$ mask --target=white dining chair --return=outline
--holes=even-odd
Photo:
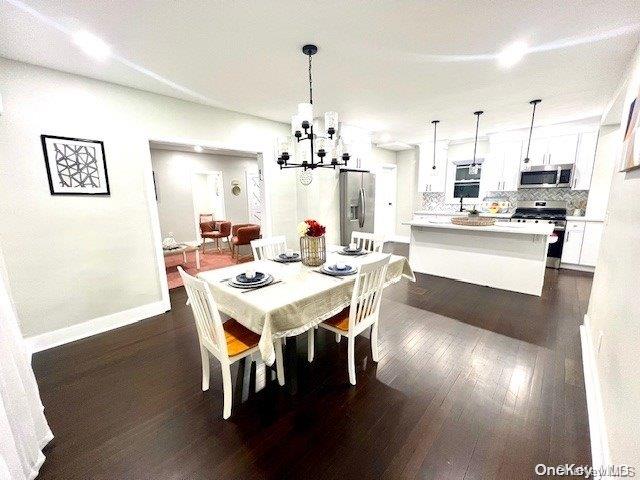
[[[259,335],[249,330],[234,319],[230,319],[223,323],[207,282],[187,274],[182,268],[177,266],[189,298],[196,325],[200,347],[202,366],[202,390],[206,392],[209,388],[210,374],[210,354],[218,359],[221,365],[224,399],[223,418],[228,419],[231,413],[232,403],[231,364],[258,351]],[[276,359],[278,379],[282,386],[284,378],[281,363],[282,354]]]
[[[351,237],[351,243],[356,243],[356,248],[360,248],[367,251],[374,252],[382,252],[384,244],[384,239],[381,237],[372,233],[353,231]]]
[[[271,237],[253,240],[250,242],[251,244],[254,260],[273,259],[278,255],[286,251],[286,236],[275,236]]]
[[[348,340],[348,366],[349,380],[352,385],[356,385],[354,348],[355,350],[355,337],[371,326],[371,342],[372,358],[376,363],[379,359],[378,344],[378,333],[379,311],[390,255],[387,255],[382,259],[361,265],[358,270],[349,307],[320,324],[320,326],[336,334],[336,338],[344,335]]]

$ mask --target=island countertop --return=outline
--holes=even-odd
[[[420,228],[430,228],[443,229],[464,230],[482,232],[493,232],[510,234],[531,235],[550,235],[554,229],[554,224],[542,224],[503,222],[498,222],[489,226],[470,226],[453,224],[450,220],[444,221],[413,220],[402,224]]]

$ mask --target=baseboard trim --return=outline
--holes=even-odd
[[[560,268],[564,269],[580,271],[594,273],[595,271],[595,267],[580,265],[575,264],[561,263]]]
[[[410,238],[409,236],[393,235],[395,236],[390,236],[387,241],[401,243],[406,243],[406,244],[410,243]]]
[[[25,338],[26,349],[31,353],[38,352],[117,328],[140,321],[144,319],[164,313],[169,309],[162,301],[159,301],[97,318],[49,332]]]
[[[584,318],[584,323],[580,328],[581,343],[585,386],[587,401],[588,414],[592,457],[592,465],[596,471],[610,465],[610,457],[601,394],[600,383],[596,365],[596,358],[590,331],[588,314]]]

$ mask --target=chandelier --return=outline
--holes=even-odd
[[[296,144],[307,140],[310,148],[298,147],[298,163],[290,163],[292,140],[289,136],[278,141],[278,156],[277,163],[281,169],[288,168],[302,168],[306,171],[318,168],[335,168],[341,166],[346,166],[350,156],[345,150],[343,142],[337,133],[338,125],[338,114],[334,112],[326,112],[324,116],[324,128],[326,133],[318,134],[314,132],[313,97],[312,70],[312,56],[319,50],[316,45],[309,44],[302,47],[302,53],[308,56],[309,88],[309,103],[298,103],[298,113],[292,116],[291,127],[292,136],[296,139]],[[326,164],[324,158],[328,156]]]

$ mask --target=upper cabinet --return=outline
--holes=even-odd
[[[523,169],[533,166],[545,165],[572,164],[576,161],[579,134],[568,134],[548,137],[536,137],[532,138],[529,150],[529,157],[530,161],[526,164],[523,163]],[[526,144],[525,142],[523,158],[526,154]]]
[[[440,141],[436,143],[435,162],[434,161],[434,151],[432,142],[419,145],[418,187],[418,192],[437,192],[441,193],[445,192],[448,146],[448,142],[444,141]]]
[[[571,188],[574,190],[589,190],[590,188],[598,140],[598,131],[584,132],[580,134],[576,159],[573,175]]]
[[[490,139],[490,150],[489,154],[483,163],[481,181],[481,191],[485,194],[489,192],[504,191],[516,191],[518,187],[518,180],[520,169],[520,164],[522,153],[522,141],[518,140],[511,140],[507,141]]]

